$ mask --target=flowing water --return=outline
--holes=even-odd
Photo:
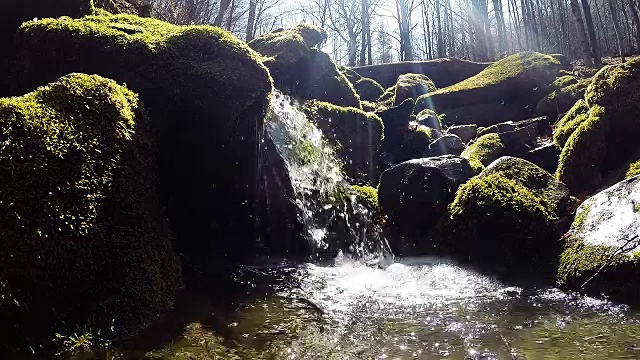
[[[176,308],[180,316],[179,326],[185,332],[160,349],[147,349],[145,357],[175,359],[521,359],[640,359],[640,314],[622,305],[564,292],[547,286],[521,281],[514,283],[442,258],[425,257],[392,259],[385,242],[367,217],[367,212],[347,193],[348,186],[332,148],[325,143],[321,134],[285,96],[276,93],[272,101],[273,116],[267,128],[287,164],[309,239],[319,251],[334,247],[338,255],[330,261],[295,264],[282,261],[239,267],[230,280],[216,283],[206,280],[208,290],[187,296]],[[158,328],[165,333],[169,327],[159,324]]]

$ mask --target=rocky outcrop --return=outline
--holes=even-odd
[[[161,196],[177,239],[176,244],[180,252],[197,263],[211,256],[232,258],[251,254],[254,247],[254,206],[260,141],[272,86],[268,71],[260,62],[257,54],[229,33],[218,28],[206,26],[180,27],[157,20],[128,15],[86,17],[76,20],[70,18],[46,19],[24,23],[17,34],[18,54],[12,82],[17,89],[31,89],[54,80],[61,75],[73,72],[97,73],[121,83],[140,94],[153,120],[152,125],[158,137]]]
[[[423,61],[416,61],[364,66],[351,68],[361,76],[373,79],[386,88],[393,86],[400,75],[410,73],[423,74],[430,78],[437,87],[447,87],[477,74],[487,67],[490,63],[480,63],[463,60],[456,58],[446,58],[437,60]]]
[[[126,336],[137,330],[172,304],[173,297],[182,284],[180,266],[172,245],[172,234],[156,193],[156,158],[154,142],[143,107],[136,94],[112,81],[94,75],[72,74],[24,96],[0,99],[0,127],[3,137],[0,149],[0,245],[0,281],[2,292],[0,304],[0,353],[32,354],[49,351],[54,334],[71,335],[84,328],[107,338]]]
[[[273,78],[275,87],[284,93],[303,99],[314,99],[331,103],[341,106],[348,106],[360,108],[360,99],[352,85],[345,75],[327,55],[314,47],[326,39],[326,32],[320,28],[307,24],[301,24],[290,29],[268,33],[257,38],[248,43],[250,47],[265,57],[264,62]]]
[[[403,74],[399,76],[395,85],[394,105],[397,105],[408,99],[416,99],[420,96],[435,91],[436,88],[432,81],[426,75],[420,74],[409,73],[407,74]]]
[[[575,219],[566,237],[565,249],[561,257],[558,273],[558,281],[560,285],[570,289],[582,290],[595,295],[606,294],[618,300],[636,304],[640,303],[640,284],[637,280],[640,276],[640,205],[640,176],[635,176],[619,183],[597,194],[583,202],[577,210]]]
[[[467,160],[454,156],[441,156],[436,157],[410,160],[397,165],[382,173],[378,190],[378,197],[381,210],[399,238],[408,238],[408,248],[397,250],[411,253],[416,245],[415,240],[424,237],[446,211],[449,204],[453,199],[455,193],[459,186],[468,180],[474,174]]]
[[[556,78],[563,67],[559,61],[552,57],[535,52],[526,52],[512,55],[494,63],[476,75],[453,85],[443,88],[417,98],[416,106],[418,110],[429,108],[446,115],[446,121],[450,124],[476,124],[484,127],[505,121],[530,118],[534,115],[536,103],[551,90],[548,86]]]

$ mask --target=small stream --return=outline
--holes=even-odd
[[[261,358],[286,359],[640,359],[640,313],[610,302],[563,292],[553,288],[519,287],[510,285],[492,276],[460,266],[448,260],[427,257],[399,259],[384,270],[339,256],[333,265],[307,264],[296,266],[244,267],[236,279],[247,284],[268,283],[273,292],[240,304],[230,323],[227,338],[240,347],[257,350]]]

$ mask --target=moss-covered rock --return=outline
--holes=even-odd
[[[398,163],[412,159],[416,159],[430,156],[430,144],[437,139],[441,137],[441,134],[436,130],[430,127],[411,122],[407,130],[406,131],[401,143],[396,144],[396,150],[394,153],[394,161]]]
[[[550,119],[552,123],[556,121],[558,117],[570,110],[573,105],[580,99],[584,97],[585,92],[591,80],[590,78],[579,78],[569,75],[564,75],[555,80],[552,84],[554,90],[537,103],[536,108],[536,116],[546,116]]]
[[[424,125],[442,132],[442,125],[441,120],[437,113],[432,110],[428,109],[424,109],[418,113],[415,117],[415,121],[420,124]]]
[[[398,154],[399,149],[399,145],[403,144],[407,134],[407,130],[410,130],[411,114],[413,110],[413,99],[409,99],[397,106],[390,107],[376,113],[383,120],[385,134],[382,146],[383,152],[389,156],[391,163],[396,164],[403,161],[398,161],[398,159],[402,157],[402,154]]]
[[[556,180],[553,175],[535,164],[526,160],[514,157],[507,156],[503,156],[490,164],[477,178],[482,178],[494,174],[499,174],[508,179],[512,180],[525,187],[535,195],[545,202],[545,208],[552,212],[558,218],[562,217],[573,205],[575,201],[566,185]]]
[[[640,213],[638,205],[640,201],[640,177],[636,176],[623,181],[595,195],[582,203],[578,209],[572,226],[566,237],[565,249],[562,255],[557,276],[559,284],[564,287],[577,290],[583,290],[590,294],[598,295],[605,294],[619,300],[634,304],[640,303],[640,284],[637,280],[640,276]]]
[[[475,142],[470,145],[462,152],[461,157],[467,159],[476,174],[480,173],[485,167],[504,154],[504,146],[502,143],[498,134],[487,134],[478,138]]]
[[[66,18],[31,21],[24,24],[18,32],[18,56],[12,82],[19,89],[30,89],[72,72],[96,73],[123,83],[138,93],[150,112],[154,129],[158,135],[161,195],[178,241],[179,250],[189,257],[199,258],[214,255],[248,255],[255,244],[253,208],[257,178],[256,167],[259,157],[258,150],[272,87],[268,71],[259,61],[259,56],[227,31],[207,26],[176,26],[157,20],[128,15],[90,16],[77,20]]]
[[[364,180],[372,184],[377,183],[378,169],[378,160],[381,143],[384,135],[384,127],[381,119],[373,113],[366,113],[359,109],[351,107],[340,107],[327,102],[309,101],[304,104],[304,111],[308,118],[314,122],[333,143],[337,147],[339,156],[344,163],[346,174],[355,179]]]
[[[94,6],[92,0],[60,0],[56,1],[30,0],[5,0],[0,2],[0,42],[3,46],[0,56],[0,97],[9,92],[8,88],[9,84],[6,83],[11,60],[14,55],[15,45],[14,37],[18,29],[23,22],[36,18],[60,17],[61,16],[80,17],[94,13]]]
[[[575,131],[588,117],[589,108],[584,100],[580,98],[574,105],[554,126],[553,137],[554,142],[559,149],[563,148],[569,138]]]
[[[562,150],[556,174],[557,179],[563,182],[570,188],[573,193],[578,194],[589,191],[596,187],[601,181],[601,177],[600,168],[605,159],[607,149],[606,138],[609,123],[604,115],[606,111],[601,107],[597,106],[590,109],[587,119],[582,122],[569,138]]]
[[[69,335],[82,329],[107,338],[128,334],[155,317],[172,303],[173,295],[181,285],[180,266],[171,244],[171,232],[158,200],[155,185],[155,151],[145,112],[136,94],[112,81],[93,75],[71,74],[52,84],[20,97],[0,99],[0,225],[0,281],[3,299],[0,303],[0,326],[3,336],[0,349],[18,352],[48,351],[54,333]]]
[[[509,56],[492,64],[478,74],[451,86],[437,90],[419,97],[416,103],[417,110],[428,108],[435,110],[440,114],[446,114],[448,122],[458,124],[475,124],[484,126],[515,119],[532,117],[536,103],[551,90],[548,86],[557,76],[563,67],[559,61],[553,57],[535,52],[525,52]]]
[[[408,98],[416,99],[421,96],[432,92],[436,90],[436,87],[430,79],[426,75],[410,73],[403,74],[398,77],[395,87],[394,101],[394,105],[398,105]]]
[[[454,201],[449,208],[449,216],[438,225],[439,242],[443,250],[476,263],[504,266],[513,271],[520,272],[535,272],[538,276],[546,269],[555,269],[554,265],[560,251],[554,227],[555,215],[545,200],[517,181],[508,178],[499,172],[473,178],[459,188]]]
[[[354,87],[359,96],[361,100],[374,102],[383,95],[384,90],[378,83],[371,79],[367,78],[361,78],[354,83]]]
[[[265,34],[249,42],[249,46],[265,57],[263,60],[273,78],[275,86],[284,93],[304,99],[314,99],[329,102],[341,106],[347,106],[361,108],[360,99],[352,84],[334,62],[327,55],[314,47],[317,43],[326,39],[326,33],[321,29],[311,25],[302,24],[293,28]]]
[[[383,94],[377,99],[377,102],[385,106],[390,107],[394,106],[395,100],[395,98],[396,86],[394,85],[384,90]]]

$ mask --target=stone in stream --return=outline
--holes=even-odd
[[[640,304],[640,231],[640,176],[636,176],[620,182],[611,187],[600,192],[583,202],[577,210],[575,220],[565,238],[566,243],[564,252],[561,257],[558,273],[558,283],[564,287],[576,290],[583,290],[590,294],[597,295],[604,294],[618,300],[633,304]]]
[[[427,107],[447,116],[446,121],[450,124],[476,124],[480,126],[488,126],[510,120],[528,118],[534,116],[536,103],[551,91],[550,85],[564,67],[558,60],[551,56],[535,52],[524,52],[509,56],[494,63],[476,75],[451,86],[445,87],[421,96],[417,99],[416,104],[417,112]]]
[[[457,135],[461,139],[463,143],[467,144],[478,136],[478,126],[474,124],[467,125],[457,125],[449,127],[446,131],[446,133]]]
[[[453,199],[457,188],[472,176],[473,172],[467,160],[456,156],[447,155],[436,157],[410,160],[397,165],[382,173],[378,190],[378,199],[381,210],[396,233],[401,237],[407,237],[411,243],[417,237],[425,236],[431,228],[447,210],[447,206]],[[412,252],[412,249],[400,249],[391,247],[395,250]],[[408,246],[413,247],[415,243]]]
[[[530,162],[517,158],[503,157],[488,166],[480,175],[473,178],[459,188],[453,202],[450,206],[448,216],[444,217],[431,235],[441,251],[471,262],[504,267],[514,272],[531,273],[543,276],[551,276],[561,249],[555,222],[566,213],[572,202],[566,186],[556,181],[553,176]]]
[[[152,119],[152,128],[157,135],[160,194],[177,239],[175,243],[180,252],[196,264],[211,258],[236,258],[254,254],[256,246],[254,205],[258,178],[256,171],[260,156],[258,150],[272,90],[271,77],[256,53],[229,33],[219,28],[207,26],[182,27],[154,19],[121,14],[90,16],[75,20],[67,17],[30,21],[22,25],[16,37],[17,55],[11,83],[19,92],[46,84],[65,74],[76,72],[97,73],[123,84],[139,94]],[[303,41],[314,38],[303,34],[298,36]]]

